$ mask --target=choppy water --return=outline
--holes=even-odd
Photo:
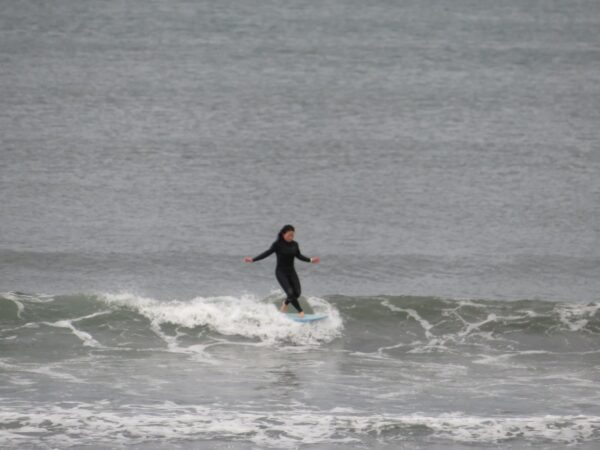
[[[600,424],[598,332],[600,293],[600,107],[600,3],[593,1],[322,1],[53,1],[0,2],[0,293],[0,448],[348,448],[596,448]],[[297,264],[306,303],[331,317],[310,327],[288,322],[272,306],[281,298],[270,259],[251,265],[240,262],[265,250],[283,224],[294,223],[303,254],[323,257],[320,265]]]
[[[262,300],[254,297],[214,297],[164,301],[127,294],[45,297],[6,292],[0,299],[2,356],[1,367],[3,405],[0,415],[3,442],[17,447],[38,442],[38,448],[88,444],[111,446],[189,441],[198,446],[216,440],[283,448],[307,444],[322,446],[418,446],[428,444],[487,446],[501,442],[513,447],[528,443],[549,448],[596,441],[600,436],[600,396],[597,389],[600,334],[600,303],[573,304],[538,301],[455,301],[432,298],[382,296],[308,298],[314,311],[330,315],[325,321],[310,325],[294,323],[279,314],[273,304],[278,294]]]

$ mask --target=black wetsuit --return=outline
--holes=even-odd
[[[301,291],[300,281],[294,268],[294,257],[306,262],[311,262],[311,259],[301,254],[297,241],[287,242],[281,238],[273,243],[269,249],[252,259],[253,262],[258,261],[267,257],[273,253],[276,253],[277,259],[275,274],[278,281],[287,296],[285,304],[291,303],[299,313],[303,310],[298,301]]]

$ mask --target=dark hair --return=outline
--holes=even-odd
[[[278,234],[278,240],[283,240],[283,235],[289,231],[295,231],[295,229],[292,225],[288,224],[286,225],[284,225]]]

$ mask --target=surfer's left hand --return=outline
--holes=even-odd
[[[316,264],[320,262],[320,257],[316,256],[317,257],[312,257],[311,259],[311,263]]]

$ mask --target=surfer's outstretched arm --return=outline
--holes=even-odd
[[[298,245],[296,254],[295,256],[302,261],[308,262],[311,263],[318,263],[320,262],[320,258],[317,256],[318,257],[313,257],[311,258],[307,257],[300,252],[299,246]]]
[[[249,257],[247,257],[243,260],[246,262],[255,262],[263,259],[269,256],[273,253],[275,252],[275,244],[273,244],[269,249],[264,252],[253,258]]]
[[[299,246],[298,245],[296,254],[295,256],[302,261],[307,262],[311,262],[311,258],[307,257],[300,252]]]

